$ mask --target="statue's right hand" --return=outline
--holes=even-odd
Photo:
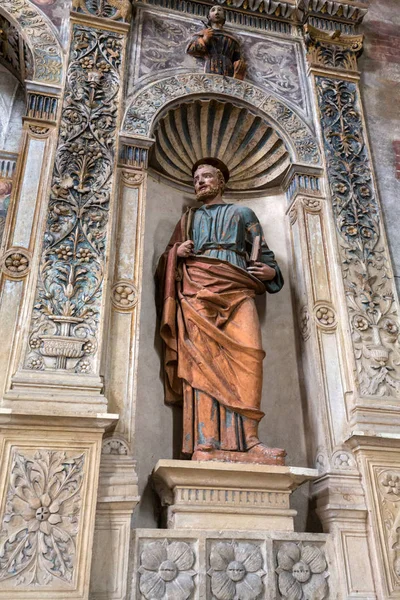
[[[188,257],[193,253],[194,243],[192,240],[188,240],[179,245],[177,252],[178,257],[184,258]]]
[[[203,30],[202,33],[204,41],[207,42],[213,37],[213,30],[210,26],[209,28]]]

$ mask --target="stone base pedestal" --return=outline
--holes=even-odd
[[[277,530],[294,531],[293,521],[296,511],[290,508],[290,495],[300,484],[318,477],[318,470],[285,466],[277,466],[172,460],[160,460],[156,465],[153,475],[154,484],[164,506],[168,507],[167,514],[167,528],[172,529],[187,528],[233,530]]]

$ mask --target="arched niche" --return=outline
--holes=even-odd
[[[154,140],[146,189],[146,213],[144,231],[144,254],[141,290],[140,334],[137,366],[136,447],[143,497],[149,500],[142,502],[135,517],[137,526],[154,526],[153,504],[150,500],[151,490],[146,488],[144,479],[152,469],[157,459],[169,457],[179,458],[180,438],[179,414],[173,416],[170,408],[163,404],[163,384],[161,370],[161,343],[158,335],[155,302],[154,274],[158,260],[185,208],[197,202],[186,178],[190,154],[187,147],[182,154],[179,149],[179,128],[184,120],[188,123],[187,110],[191,111],[192,134],[187,146],[192,146],[202,127],[217,134],[208,121],[210,104],[218,111],[229,105],[245,112],[241,122],[248,128],[241,134],[232,126],[232,133],[244,140],[256,117],[259,126],[271,131],[266,137],[275,136],[277,147],[284,150],[276,162],[277,172],[266,185],[253,185],[249,180],[249,189],[231,189],[227,196],[227,201],[240,202],[254,210],[262,225],[268,244],[275,253],[287,283],[277,296],[260,297],[257,301],[266,358],[264,364],[264,382],[261,408],[267,414],[260,425],[260,437],[267,445],[285,447],[288,453],[287,464],[303,466],[308,463],[302,404],[301,375],[298,360],[299,331],[295,315],[295,285],[291,278],[291,245],[288,226],[286,190],[292,170],[301,168],[310,173],[320,171],[320,155],[317,141],[308,125],[281,101],[249,84],[213,75],[191,76],[169,78],[138,92],[126,110],[122,132],[139,146]],[[163,165],[157,157],[157,145],[165,150],[174,145],[174,160],[182,159],[180,166],[175,162],[173,175],[168,176],[168,164],[165,155]],[[304,527],[308,500],[299,498],[296,507],[299,511],[299,530]],[[211,148],[201,134],[197,140],[198,150],[206,156]],[[179,182],[179,168],[186,169],[186,176]],[[283,172],[279,170],[279,159],[286,161]],[[202,105],[206,124],[201,125]],[[171,131],[167,133],[166,120],[170,121]],[[199,121],[192,122],[196,113]]]
[[[0,7],[0,14],[14,26],[28,47],[32,57],[32,64],[27,68],[23,67],[23,79],[28,78],[34,81],[54,86],[61,86],[63,79],[64,60],[62,47],[54,27],[40,9],[27,0],[2,0]]]

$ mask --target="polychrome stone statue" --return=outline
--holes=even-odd
[[[209,12],[207,27],[196,33],[190,41],[187,48],[187,52],[193,56],[200,57],[205,59],[205,72],[229,76],[243,80],[246,69],[246,65],[241,53],[240,44],[237,38],[223,29],[225,22],[225,14],[223,8],[217,5],[212,7]]]
[[[262,362],[265,354],[262,348],[260,326],[254,300],[255,294],[276,293],[283,287],[283,279],[273,253],[266,244],[260,223],[252,210],[242,205],[225,203],[222,196],[229,174],[227,167],[217,159],[207,158],[196,163],[193,168],[195,193],[202,207],[188,210],[177,225],[169,244],[158,265],[159,296],[161,309],[161,336],[164,342],[165,394],[167,403],[183,402],[184,417],[183,434],[183,453],[191,455],[193,460],[217,460],[271,464],[284,464],[285,451],[266,447],[258,438],[258,425],[264,414],[260,409],[262,386]]]

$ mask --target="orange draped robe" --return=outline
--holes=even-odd
[[[262,362],[265,354],[262,348],[260,328],[254,300],[255,294],[262,294],[268,289],[273,293],[282,287],[283,279],[273,255],[263,240],[264,262],[275,268],[277,273],[273,281],[263,283],[239,266],[219,257],[232,255],[231,260],[243,265],[240,251],[236,256],[232,243],[224,245],[231,249],[226,251],[223,243],[202,242],[200,238],[204,235],[204,221],[197,220],[201,231],[193,231],[194,212],[191,208],[179,222],[158,267],[160,302],[162,312],[160,333],[164,343],[165,397],[167,404],[183,401],[184,413],[183,452],[191,455],[196,447],[209,444],[221,450],[243,451],[247,449],[243,423],[246,418],[258,422],[265,415],[260,409],[262,385]],[[220,221],[227,211],[238,229],[238,235],[251,244],[251,238],[262,230],[253,212],[240,206],[224,205]],[[196,254],[186,259],[179,259],[176,252],[181,242],[194,238],[201,247]],[[213,236],[229,239],[229,230],[221,234],[214,228]],[[252,215],[254,222],[243,216]]]

